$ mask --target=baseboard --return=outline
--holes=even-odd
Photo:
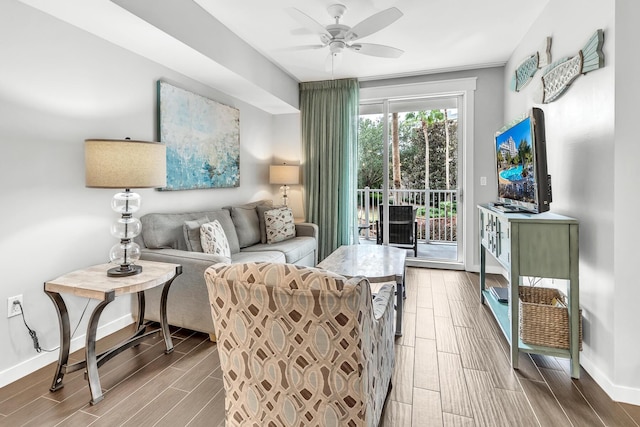
[[[502,267],[498,266],[486,266],[486,273],[491,274],[496,274],[505,276],[505,271]],[[466,271],[477,273],[481,272],[480,271],[480,265],[478,264],[473,264],[475,265],[467,266]]]
[[[640,389],[617,385],[611,382],[611,380],[586,357],[581,354],[580,357],[580,363],[582,366],[596,382],[609,396],[614,401],[626,403],[634,405],[640,405]]]
[[[417,258],[407,258],[404,264],[408,267],[428,268],[433,269],[459,270],[464,270],[464,265],[460,263],[457,263],[445,261],[440,261],[428,260]]]
[[[52,352],[46,352],[40,353],[30,359],[24,361],[0,372],[0,387],[3,387],[53,362],[57,362],[59,357],[59,350]],[[98,327],[97,334],[98,339],[124,328],[133,323],[133,317],[129,314],[106,324]],[[70,353],[85,347],[85,335],[81,335],[71,340],[70,347]],[[54,372],[52,369],[51,377],[53,381]]]

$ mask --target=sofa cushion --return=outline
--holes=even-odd
[[[203,224],[200,229],[201,241],[203,252],[210,254],[221,255],[227,257],[231,256],[229,244],[223,229],[218,221],[214,219],[214,221]]]
[[[271,244],[258,244],[242,249],[241,253],[269,252],[271,251],[283,253],[287,263],[294,263],[315,251],[317,243],[315,238],[311,237],[295,237],[295,238],[284,241]],[[237,262],[234,259],[233,262]]]
[[[185,221],[183,227],[183,231],[186,245],[188,251],[197,252],[203,252],[200,235],[200,226],[210,221],[206,216],[196,220],[191,220]]]
[[[190,220],[197,220],[206,216],[211,221],[218,220],[222,227],[229,242],[231,253],[236,253],[240,250],[237,236],[234,225],[228,210],[224,209],[218,209],[218,210],[199,212],[173,214],[171,213],[154,213],[143,215],[140,219],[142,223],[142,239],[145,247],[153,249],[164,249],[169,248],[183,250],[187,250],[187,245],[185,239],[183,230],[184,222]]]
[[[264,219],[258,214],[257,207],[266,207],[273,208],[273,200],[264,199],[257,201],[248,203],[236,206],[235,207],[237,208],[249,210],[254,209],[256,210],[256,214],[258,217],[259,226],[260,234],[264,227]],[[248,240],[252,241],[256,238],[253,235],[254,231],[251,231],[251,236],[247,232]],[[222,208],[225,209],[232,213],[233,207],[231,206],[226,206]],[[261,234],[260,241],[262,241],[262,234]],[[266,243],[266,236],[265,241],[261,243]],[[257,241],[253,243],[258,243]],[[233,213],[232,216],[233,219]]]
[[[277,251],[270,251],[254,252],[243,251],[232,255],[231,258],[232,263],[262,262],[277,263],[285,263],[286,261],[285,255],[281,252]]]
[[[291,209],[287,208],[283,208],[279,209],[274,209],[264,212],[267,241],[268,244],[280,242],[295,237],[295,228],[293,216]]]
[[[262,199],[262,200],[246,203],[241,205],[237,205],[238,207],[249,208],[255,208],[258,206],[273,206],[273,201],[268,199]],[[222,208],[230,211],[232,207],[233,206],[226,206]]]
[[[231,217],[235,226],[240,248],[243,248],[260,242],[260,231],[258,218],[256,208],[254,207],[235,206],[231,208]]]

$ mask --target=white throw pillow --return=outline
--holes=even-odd
[[[295,227],[293,215],[291,209],[287,208],[273,209],[265,212],[264,214],[266,230],[266,239],[269,244],[287,240],[295,237]]]
[[[224,231],[219,221],[215,220],[204,224],[200,228],[200,238],[202,247],[204,253],[220,255],[230,258],[231,256],[230,247]]]

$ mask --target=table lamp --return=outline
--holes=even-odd
[[[282,194],[283,203],[286,207],[288,204],[288,195],[289,185],[299,184],[299,166],[295,165],[270,165],[270,184],[279,184],[281,185],[280,189]]]
[[[86,139],[85,144],[85,179],[86,187],[95,188],[120,188],[125,190],[114,195],[111,205],[113,210],[121,214],[121,218],[111,227],[111,234],[121,241],[110,249],[110,261],[119,266],[108,270],[107,275],[113,277],[129,276],[141,273],[142,267],[134,264],[140,257],[140,246],[131,240],[141,232],[141,222],[132,215],[140,208],[140,195],[129,190],[133,188],[156,188],[166,186],[166,146],[162,143],[130,140]]]

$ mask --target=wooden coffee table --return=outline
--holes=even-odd
[[[88,381],[91,397],[90,404],[95,404],[103,399],[98,372],[100,366],[127,348],[137,345],[143,339],[155,333],[163,333],[167,353],[173,352],[173,347],[166,316],[166,307],[169,288],[172,282],[182,271],[182,267],[178,264],[137,260],[136,264],[142,266],[143,270],[140,274],[123,277],[109,277],[106,272],[115,264],[103,264],[72,272],[50,281],[45,282],[44,290],[54,303],[58,314],[60,330],[60,353],[56,372],[50,391],[56,391],[62,388],[64,375],[85,368],[85,376]],[[118,296],[137,292],[139,317],[136,332],[128,339],[116,346],[100,354],[96,354],[96,335],[100,315],[106,306]],[[85,351],[85,360],[72,364],[68,364],[71,337],[68,310],[60,293],[67,293],[81,297],[95,299],[99,301],[92,313],[87,327]],[[144,322],[144,314],[145,306],[144,291],[158,286],[163,286],[161,299],[160,316],[160,327],[151,329]]]
[[[402,324],[404,291],[404,278],[406,250],[382,245],[346,245],[340,247],[319,263],[317,267],[339,274],[348,278],[359,276],[364,276],[372,283],[378,283],[395,281],[396,285],[396,336],[402,336]]]

